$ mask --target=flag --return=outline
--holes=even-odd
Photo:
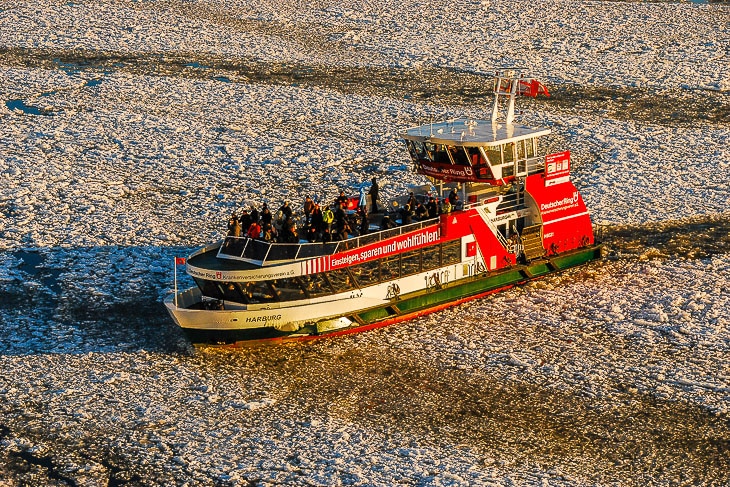
[[[517,93],[526,96],[535,97],[539,94],[543,94],[549,98],[550,95],[546,87],[541,83],[534,79],[529,80],[520,80],[518,86]]]
[[[175,261],[176,265],[185,265],[186,263],[186,258],[182,257],[175,257]]]

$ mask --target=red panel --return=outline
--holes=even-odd
[[[545,185],[546,180],[544,174],[535,174],[528,177],[526,181],[526,190],[534,199],[540,212],[543,222],[543,244],[549,255],[581,247],[594,242],[591,220],[581,196],[571,181],[567,181],[549,186]]]

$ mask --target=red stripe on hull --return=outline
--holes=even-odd
[[[225,345],[206,345],[218,348],[226,348],[230,349],[241,348],[253,345],[265,344],[269,345],[292,342],[297,342],[314,340],[334,337],[363,332],[392,325],[404,321],[420,317],[452,307],[505,290],[528,281],[527,279],[520,281],[471,296],[470,296],[422,310],[416,311],[395,317],[369,324],[317,335],[289,336],[250,340],[243,341]]]

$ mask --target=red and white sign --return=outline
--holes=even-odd
[[[440,233],[438,224],[423,229],[417,232],[400,236],[394,239],[380,242],[354,249],[350,251],[342,252],[329,256],[329,263],[324,266],[329,270],[341,268],[359,264],[370,260],[389,256],[430,245],[438,242],[440,238]]]
[[[476,181],[478,180],[474,170],[471,166],[457,165],[437,163],[421,160],[419,161],[420,173],[442,180],[449,181]]]
[[[545,186],[550,186],[562,183],[570,180],[570,151],[563,151],[565,152],[556,153],[547,155],[545,159]]]

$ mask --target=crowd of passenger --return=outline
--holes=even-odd
[[[246,237],[274,243],[298,243],[302,240],[310,242],[327,242],[345,240],[352,236],[366,235],[370,230],[370,220],[367,209],[367,196],[362,188],[356,208],[346,195],[343,189],[331,205],[321,204],[309,196],[304,199],[301,214],[296,215],[288,200],[274,212],[264,202],[260,211],[253,205],[238,214],[234,212],[229,219],[227,236]],[[440,201],[434,196],[419,199],[410,191],[407,202],[394,215],[384,214],[379,229],[384,230],[398,226],[397,215],[401,225],[405,225],[438,217],[441,213],[450,213],[458,203],[458,193],[453,189],[448,197]],[[373,213],[380,213],[377,203],[378,194],[377,183],[374,177],[369,195],[371,199],[371,209]]]

